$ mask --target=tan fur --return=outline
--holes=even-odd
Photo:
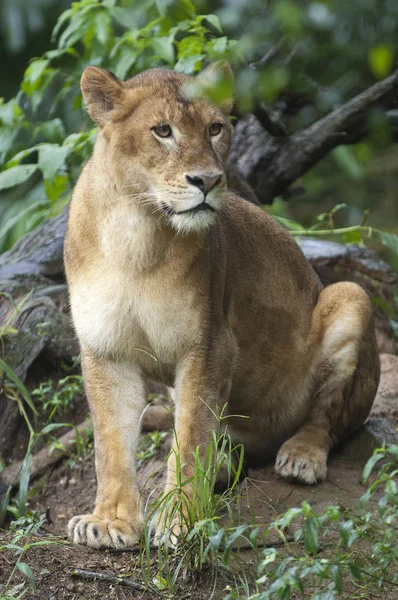
[[[231,138],[227,103],[218,108],[203,100],[188,100],[185,87],[190,78],[167,70],[150,70],[124,83],[98,68],[89,67],[82,76],[82,90],[91,115],[100,127],[93,156],[84,169],[74,190],[65,245],[65,260],[74,324],[81,344],[86,388],[94,420],[98,493],[94,514],[73,518],[69,525],[71,539],[94,546],[129,546],[139,538],[141,515],[135,480],[135,449],[148,376],[175,387],[175,420],[178,450],[188,475],[195,446],[205,449],[225,402],[231,415],[243,415],[228,419],[228,429],[235,441],[244,443],[247,459],[259,462],[276,455],[276,469],[282,476],[312,483],[325,478],[327,453],[366,420],[378,386],[379,368],[370,304],[364,291],[353,283],[340,283],[324,289],[291,236],[260,209],[240,199],[227,189],[225,171]],[[221,178],[205,199],[214,210],[176,214],[193,208],[205,201],[203,193],[185,177]],[[167,123],[172,127],[173,137],[161,140],[151,128]],[[175,485],[174,455],[170,456],[167,487]],[[224,125],[220,134],[212,138],[207,127],[214,122]],[[164,525],[160,523],[157,536],[161,541]]]

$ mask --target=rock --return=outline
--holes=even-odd
[[[384,418],[370,418],[357,432],[346,441],[338,451],[339,457],[343,460],[355,463],[363,467],[368,459],[371,457],[375,449],[383,445],[384,441],[388,445],[394,444],[398,442],[398,433],[393,427],[388,419]]]
[[[398,356],[390,354],[380,354],[381,374],[380,382],[376,398],[371,411],[371,416],[376,418],[387,417],[394,428],[398,428]]]
[[[306,257],[315,269],[325,266],[330,266],[349,267],[349,270],[358,271],[378,281],[386,283],[396,283],[397,277],[389,265],[380,259],[376,253],[370,249],[354,245],[345,245],[331,241],[308,238],[302,238],[300,242],[301,249]]]
[[[398,356],[390,354],[380,354],[381,378],[378,393],[378,397],[383,398],[395,398],[398,406]]]

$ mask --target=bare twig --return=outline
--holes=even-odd
[[[302,543],[302,540],[295,540],[293,536],[288,536],[284,539],[279,539],[273,542],[260,542],[255,546],[249,542],[250,543],[243,543],[232,547],[232,551],[236,552],[248,550],[252,550],[256,547],[257,549],[283,547],[291,543]]]
[[[142,585],[127,578],[114,576],[109,574],[90,571],[79,569],[75,569],[71,572],[71,576],[93,581],[100,581],[114,584],[115,585],[122,585],[142,592],[146,590]]]
[[[258,70],[258,69],[266,66],[272,62],[276,58],[280,52],[284,42],[285,38],[281,38],[278,43],[271,47],[260,60],[253,62],[249,64],[249,68],[253,70]]]

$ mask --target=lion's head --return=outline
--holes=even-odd
[[[217,107],[205,99],[189,99],[186,86],[194,79],[167,69],[150,69],[124,82],[109,72],[95,67],[88,67],[83,73],[81,87],[90,115],[99,127],[99,145],[105,158],[104,166],[121,196],[145,206],[159,218],[164,218],[178,231],[199,230],[213,223],[221,204],[222,190],[226,187],[225,166],[231,142],[231,128],[229,120],[231,102],[227,101]],[[207,77],[205,72],[200,77]]]

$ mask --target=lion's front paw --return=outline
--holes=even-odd
[[[283,444],[277,455],[275,466],[277,474],[287,479],[293,479],[308,484],[314,484],[326,478],[327,468],[326,462],[327,460],[327,453],[324,449],[317,446],[307,445],[292,438]]]
[[[101,518],[95,514],[87,514],[73,517],[68,524],[68,537],[76,544],[86,544],[93,548],[117,548],[119,549],[132,547],[136,544],[140,536],[141,530],[140,522],[135,526],[123,520],[119,519],[114,520]]]

